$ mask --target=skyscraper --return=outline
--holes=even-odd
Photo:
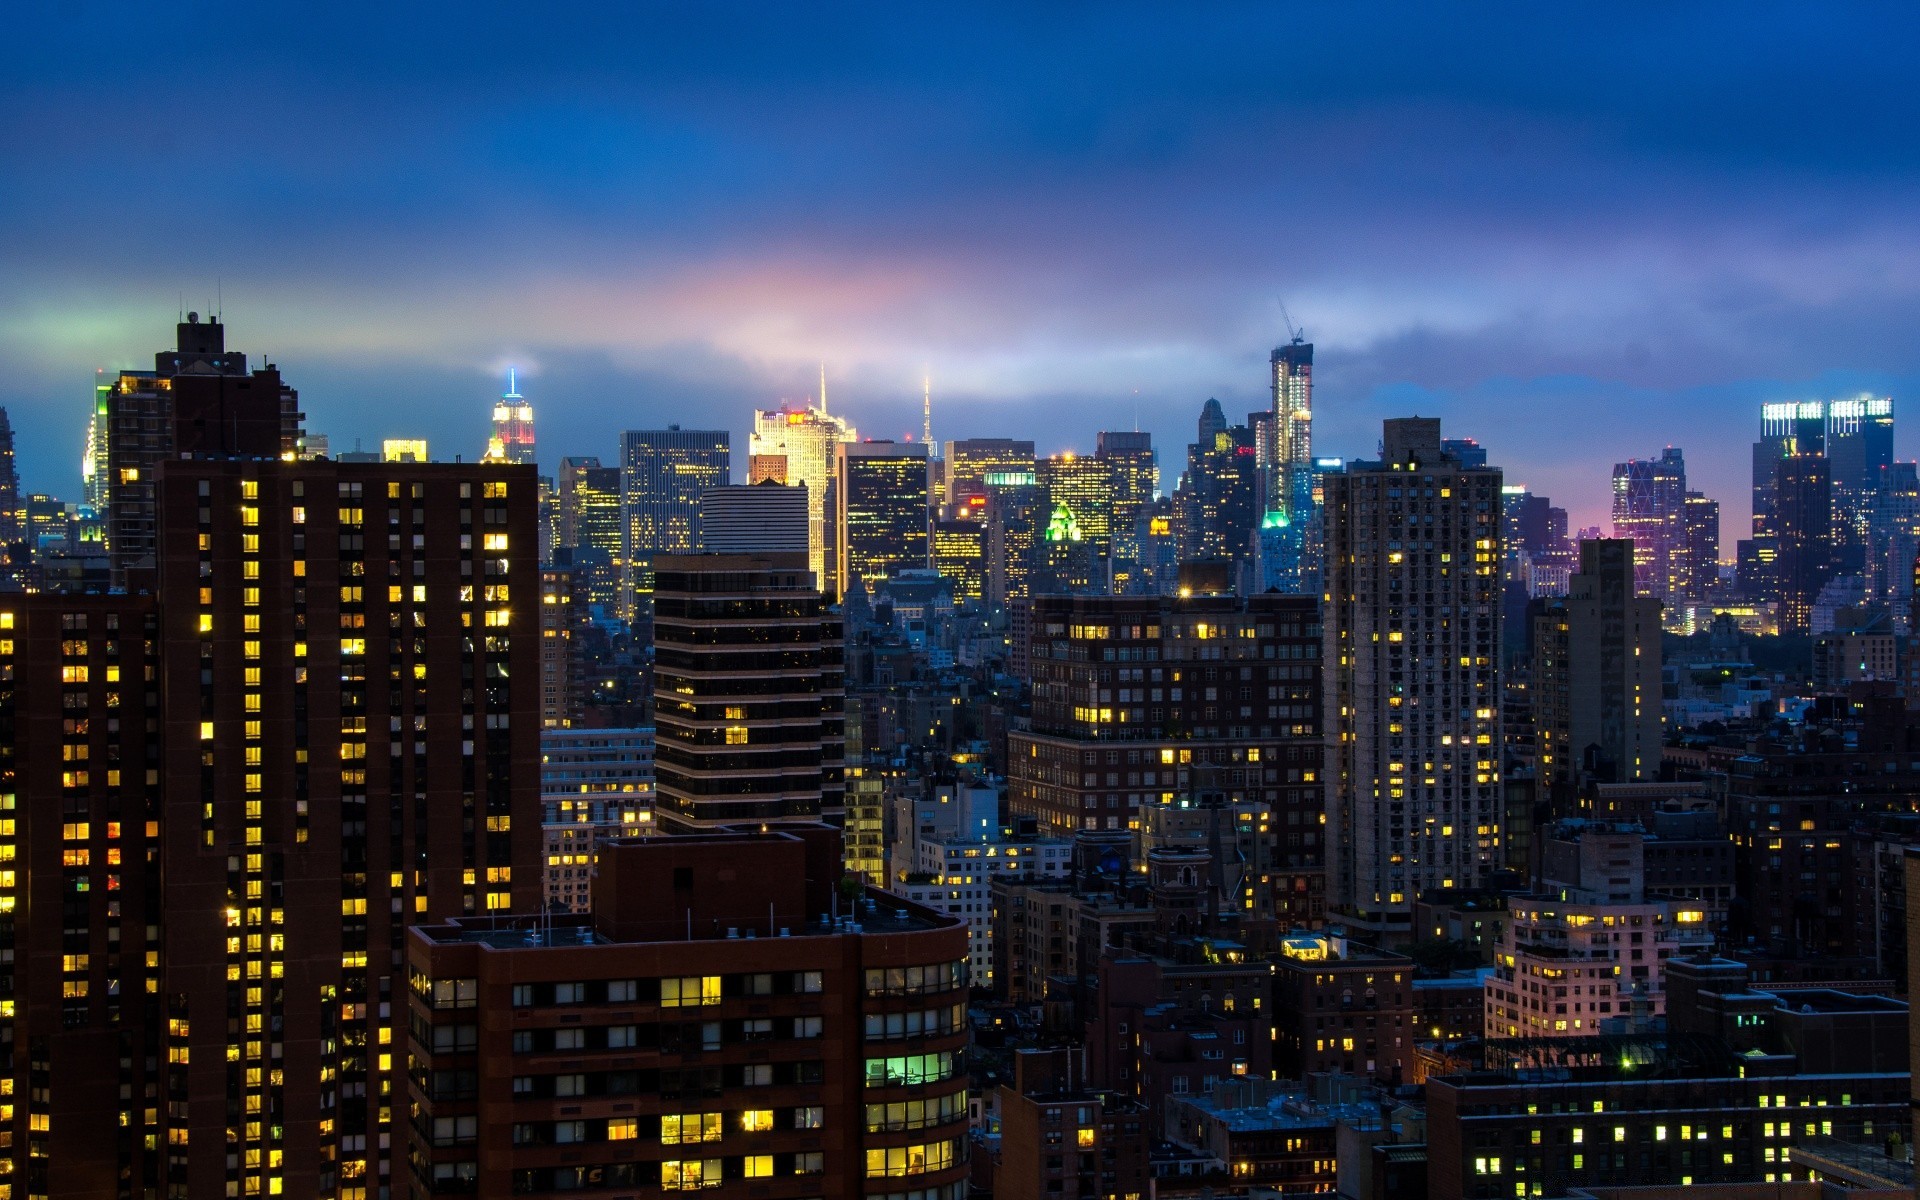
[[[689,825],[816,820],[841,808],[844,785],[844,676],[841,626],[811,577],[803,551],[773,554],[670,555],[658,558],[655,602],[656,810],[662,818]]]
[[[14,435],[6,409],[0,406],[0,555],[4,555],[8,549],[22,539],[22,511],[15,454]]]
[[[1662,743],[1661,602],[1635,592],[1636,549],[1620,540],[1591,540],[1580,543],[1580,567],[1565,598],[1552,601],[1534,618],[1533,667],[1529,682],[1538,750],[1539,780],[1543,789],[1576,783],[1583,775],[1605,782],[1638,782],[1658,778]]]
[[[1090,550],[1093,558],[1101,564],[1100,573],[1104,584],[1104,564],[1111,551],[1114,504],[1114,479],[1111,464],[1097,455],[1090,457],[1069,451],[1037,460],[1035,466],[1036,480],[1045,491],[1055,511],[1063,509]]]
[[[1260,527],[1274,532],[1269,539],[1271,550],[1262,563],[1263,583],[1289,592],[1317,593],[1319,520],[1315,506],[1312,443],[1312,345],[1296,334],[1290,343],[1274,349],[1271,360],[1274,433],[1272,460],[1268,464],[1269,492]]]
[[[1247,426],[1229,426],[1218,400],[1208,399],[1197,424],[1197,440],[1189,445],[1187,470],[1176,496],[1179,549],[1181,561],[1217,560],[1229,562],[1236,576],[1253,555],[1253,538],[1260,516],[1259,473],[1252,433]]]
[[[224,347],[224,326],[217,320],[202,322],[197,313],[188,313],[186,321],[177,325],[176,349],[156,352],[154,371],[121,371],[106,396],[105,415],[109,550],[114,586],[124,586],[129,567],[154,567],[154,482],[157,463],[184,455],[273,458],[298,454],[301,421],[296,392],[285,384],[273,363],[249,372],[245,354]]]
[[[829,570],[830,538],[828,503],[829,486],[834,470],[836,444],[857,440],[853,425],[818,408],[783,409],[756,411],[749,452],[755,462],[770,465],[774,459],[780,459],[779,481],[788,485],[805,485],[807,498],[809,564],[818,581],[826,579]],[[747,482],[756,483],[766,476],[757,467]]]
[[[1442,453],[1438,419],[1411,418],[1386,421],[1381,462],[1351,462],[1324,477],[1326,545],[1324,644],[1330,748],[1328,807],[1329,903],[1367,927],[1405,930],[1418,894],[1429,887],[1475,887],[1498,862],[1502,802],[1501,643],[1501,472],[1495,467],[1464,467]]]
[[[983,484],[990,474],[1034,474],[1036,470],[1035,444],[1029,440],[998,438],[976,438],[946,442],[945,447],[946,472],[942,502],[949,507],[953,505],[963,484]]]
[[[1781,459],[1775,466],[1773,516],[1776,529],[1777,551],[1773,569],[1782,632],[1808,632],[1813,604],[1823,587],[1836,573],[1832,541],[1833,497],[1830,460],[1820,453],[1797,453]]]
[[[517,370],[510,368],[508,388],[493,408],[492,434],[487,455],[487,459],[516,464],[532,464],[537,462],[533,411],[532,407],[517,390]]]
[[[1683,454],[1679,448],[1667,447],[1658,459],[1632,460],[1614,465],[1612,481],[1612,521],[1614,538],[1631,542],[1635,558],[1635,587],[1639,592],[1665,599],[1677,596],[1677,562],[1684,554],[1683,512],[1688,491]]]
[[[703,552],[720,554],[808,552],[810,489],[805,486],[785,486],[769,480],[749,485],[726,485],[706,490],[700,499]]]
[[[636,594],[650,593],[653,556],[694,553],[699,550],[699,497],[706,489],[729,483],[731,467],[729,435],[725,430],[689,430],[673,424],[662,430],[630,430],[622,438],[628,561]]]
[[[7,667],[0,697],[9,817],[1,825],[0,924],[12,939],[0,1076],[13,1100],[0,1119],[24,1166],[13,1182],[43,1195],[343,1195],[403,1172],[405,1062],[388,1049],[405,1041],[403,939],[411,922],[538,904],[537,596],[506,598],[507,579],[534,581],[533,473],[527,468],[286,462],[269,457],[161,461],[141,502],[153,504],[154,588],[138,595],[24,597],[0,616]]]
[[[1096,457],[1106,464],[1109,473],[1112,502],[1110,524],[1113,593],[1118,594],[1138,594],[1146,589],[1143,562],[1142,521],[1156,494],[1159,472],[1150,434],[1136,431],[1103,431],[1098,434]]]
[[[930,522],[927,447],[921,443],[865,442],[836,444],[833,489],[835,561],[828,589],[831,594],[843,594],[860,580],[870,588],[902,569],[926,569],[930,562],[929,526]]]

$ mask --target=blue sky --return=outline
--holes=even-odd
[[[560,2],[537,5],[45,5],[20,17],[0,77],[0,400],[12,413],[26,485],[72,497],[92,372],[140,363],[169,342],[176,309],[221,297],[232,344],[278,361],[334,444],[426,435],[439,455],[478,452],[500,369],[515,362],[538,415],[543,454],[612,453],[618,429],[676,422],[731,428],[742,450],[752,407],[810,395],[824,359],[834,405],[874,437],[918,431],[921,373],[934,377],[936,436],[1032,435],[1043,449],[1091,448],[1098,428],[1152,429],[1169,485],[1207,396],[1239,415],[1260,405],[1282,299],[1316,344],[1318,443],[1325,453],[1371,454],[1383,416],[1433,414],[1586,523],[1602,519],[1611,462],[1682,445],[1699,486],[1723,501],[1728,554],[1746,519],[1746,456],[1762,401],[1876,391],[1905,408],[1920,377],[1920,97],[1911,71],[1920,19],[1908,5],[1683,5],[768,5],[630,6]]]

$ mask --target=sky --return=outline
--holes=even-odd
[[[1914,80],[1920,9],[1896,4],[764,4],[114,4],[67,0],[15,14],[0,76],[0,399],[11,413],[24,487],[74,498],[93,374],[152,362],[182,308],[223,311],[230,345],[277,362],[335,448],[424,435],[438,457],[478,454],[508,364],[536,409],[542,459],[615,452],[618,430],[676,424],[731,429],[741,470],[752,409],[812,396],[824,362],[831,406],[871,437],[919,435],[922,378],[932,378],[935,437],[1031,436],[1042,451],[1092,450],[1098,429],[1150,429],[1169,491],[1208,396],[1238,416],[1268,404],[1266,359],[1292,319],[1315,345],[1317,450],[1371,457],[1383,417],[1431,414],[1583,525],[1604,522],[1611,463],[1682,446],[1694,485],[1722,501],[1725,558],[1747,523],[1749,452],[1762,402],[1878,393],[1905,407],[1920,390],[1920,87]],[[1896,449],[1914,458],[1916,409]]]

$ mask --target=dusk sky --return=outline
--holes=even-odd
[[[824,359],[832,404],[869,436],[918,435],[922,371],[933,375],[936,437],[1033,436],[1041,450],[1092,449],[1099,428],[1151,429],[1171,491],[1202,402],[1217,396],[1236,420],[1266,403],[1266,357],[1284,335],[1279,300],[1316,345],[1318,449],[1370,457],[1382,417],[1433,414],[1584,524],[1603,521],[1611,462],[1682,446],[1697,486],[1723,502],[1725,558],[1746,527],[1748,454],[1762,401],[1891,393],[1900,417],[1899,456],[1913,458],[1920,397],[1920,9],[1829,5],[911,5],[114,5],[71,1],[16,12],[0,85],[0,400],[12,413],[25,487],[73,498],[93,371],[145,364],[170,341],[177,309],[223,305],[231,345],[278,362],[335,448],[424,435],[438,457],[479,454],[505,365],[519,365],[546,465],[569,453],[614,457],[618,430],[675,423],[729,428],[742,469],[752,408],[810,396]]]

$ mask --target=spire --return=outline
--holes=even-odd
[[[823,416],[827,413],[827,388],[824,361],[821,361],[820,368],[819,410]]]
[[[522,398],[517,390],[517,368],[509,366],[509,387],[503,397],[505,399],[518,399]]]
[[[931,431],[930,373],[923,377],[923,443],[928,446],[928,453],[930,457],[935,456]]]

